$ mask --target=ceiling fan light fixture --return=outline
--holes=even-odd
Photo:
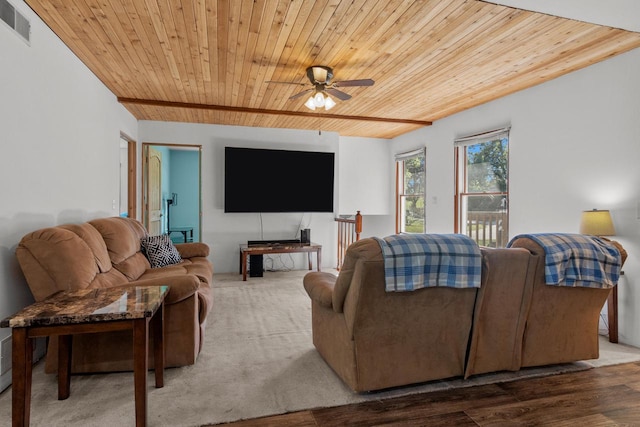
[[[308,98],[304,105],[308,108],[312,110],[316,110],[316,108],[325,108],[326,111],[334,107],[336,103],[331,97],[326,94],[322,92],[317,92]]]
[[[326,110],[330,110],[332,108],[336,105],[336,103],[332,98],[327,95],[325,102],[325,108]]]
[[[314,103],[316,107],[324,107],[325,105],[325,98],[323,93],[321,92],[317,92],[314,97]]]
[[[315,110],[316,108],[313,95],[312,97],[311,95],[307,101],[306,101],[304,105],[308,108],[312,110]]]
[[[330,94],[342,101],[350,100],[351,95],[340,90],[336,87],[372,86],[375,82],[371,79],[345,80],[339,82],[331,83],[334,76],[332,68],[320,65],[307,67],[306,72],[307,76],[313,87],[302,91],[287,98],[291,100],[300,98],[311,92],[314,93],[307,100],[304,105],[311,110],[315,110],[318,108],[325,108],[325,110],[329,110],[337,104],[329,95]],[[270,82],[273,83],[282,83],[299,85],[302,83],[292,82]]]

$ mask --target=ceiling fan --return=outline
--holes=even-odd
[[[305,105],[312,110],[323,107],[328,110],[337,104],[329,95],[332,95],[343,101],[349,100],[352,96],[336,88],[344,87],[372,86],[375,80],[369,79],[346,80],[332,82],[333,76],[333,68],[326,66],[317,65],[306,68],[306,74],[313,87],[294,95],[289,98],[291,100],[299,98],[307,94],[311,94]],[[303,86],[308,84],[306,83],[284,82],[274,81],[267,81],[267,83],[272,83],[293,84]]]

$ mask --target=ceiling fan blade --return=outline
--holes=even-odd
[[[338,81],[333,83],[333,86],[338,87],[343,87],[364,86],[371,86],[375,83],[374,80],[370,79],[360,79],[356,80],[352,80]]]
[[[290,97],[289,100],[297,99],[297,98],[301,97],[310,92],[314,90],[315,89],[308,89],[301,92]]]
[[[352,96],[346,93],[341,91],[334,88],[325,88],[326,92],[334,96],[343,101],[349,100]]]

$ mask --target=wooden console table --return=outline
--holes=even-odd
[[[308,264],[309,270],[312,270],[312,264],[311,253],[316,253],[317,271],[321,271],[321,258],[322,246],[315,243],[306,244],[298,243],[287,243],[285,244],[275,244],[260,246],[250,246],[246,244],[240,245],[240,267],[243,279],[243,281],[247,281],[247,263],[249,255],[280,254],[283,253],[308,253]]]
[[[33,338],[47,336],[59,337],[58,364],[58,400],[69,398],[72,343],[72,336],[76,334],[123,330],[133,330],[134,384],[136,426],[145,426],[147,410],[147,381],[149,328],[153,334],[154,348],[155,387],[163,387],[164,354],[163,329],[164,315],[164,299],[168,291],[168,286],[158,286],[138,287],[134,286],[59,292],[44,300],[33,304],[0,322],[0,327],[12,327],[12,414],[13,426],[29,426],[30,412]]]

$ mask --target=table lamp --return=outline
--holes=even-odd
[[[620,243],[616,241],[608,239],[602,236],[611,236],[616,234],[615,230],[609,210],[600,210],[594,209],[589,211],[583,211],[580,226],[580,233],[598,236],[614,245],[620,253],[621,257],[621,268],[627,257],[627,253]],[[609,341],[613,343],[618,343],[618,299],[617,286],[614,286],[607,300],[608,326]],[[625,273],[621,269],[620,275]]]
[[[607,236],[614,236],[616,233],[609,210],[602,210],[594,209],[587,211],[583,211],[581,216],[580,229],[581,234],[591,235],[600,237]],[[610,241],[619,251],[621,255],[621,264],[624,264],[628,254],[619,242],[609,239],[604,240]]]

